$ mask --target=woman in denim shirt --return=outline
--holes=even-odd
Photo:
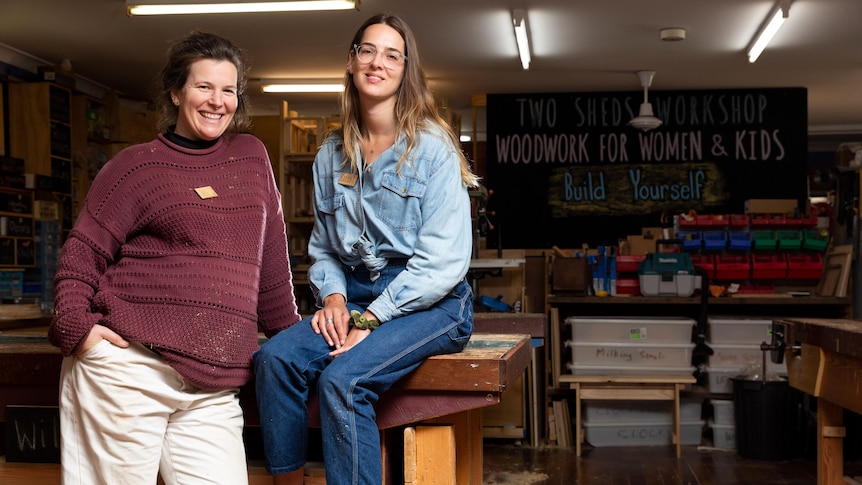
[[[275,476],[274,483],[302,483],[307,448],[308,400],[310,393],[318,393],[327,484],[382,484],[382,466],[374,406],[381,394],[431,356],[462,351],[473,330],[472,292],[465,278],[472,252],[471,211],[467,188],[477,181],[459,147],[456,135],[437,109],[420,62],[414,34],[402,17],[381,13],[368,19],[358,30],[349,46],[342,102],[342,128],[329,136],[318,151],[313,168],[315,220],[308,251],[314,262],[308,274],[319,310],[265,343],[255,357],[256,382],[268,471]]]

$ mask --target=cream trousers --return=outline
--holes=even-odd
[[[166,485],[248,485],[246,457],[242,434],[244,421],[236,389],[205,391],[190,385],[157,355],[140,344],[134,343],[128,348],[117,347],[107,341],[102,341],[82,355],[64,358],[60,383],[61,451],[62,485],[155,485],[159,474]]]

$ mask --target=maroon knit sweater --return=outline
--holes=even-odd
[[[295,302],[280,197],[264,145],[252,135],[223,136],[211,149],[189,149],[176,145],[160,135],[156,140],[124,149],[102,168],[88,193],[81,212],[62,249],[55,278],[55,312],[48,338],[66,357],[75,351],[95,324],[103,324],[129,340],[150,346],[161,354],[165,361],[196,386],[207,389],[241,386],[252,378],[252,353],[258,349],[259,327],[269,337],[300,320]]]

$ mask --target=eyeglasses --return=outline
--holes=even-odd
[[[359,61],[363,63],[368,63],[376,59],[378,52],[376,47],[372,45],[362,43],[364,44],[354,44],[353,48]],[[407,56],[396,50],[392,49],[388,49],[384,52],[383,59],[383,64],[388,67],[397,67],[402,65],[406,60]]]

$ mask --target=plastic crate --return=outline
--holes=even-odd
[[[616,281],[616,295],[640,295],[640,286],[638,278],[620,278],[618,277]]]
[[[710,254],[693,254],[691,256],[692,264],[697,267],[705,269],[710,280],[712,280],[716,278],[715,256]]]
[[[755,230],[751,232],[753,245],[753,249],[758,250],[775,250],[778,246],[778,240],[774,231]]]
[[[801,249],[803,238],[801,231],[776,231],[776,237],[778,240],[778,248],[782,250],[796,250]]]
[[[802,248],[822,252],[824,252],[828,246],[829,240],[829,235],[816,230],[804,230],[803,235]]]
[[[712,431],[713,443],[713,447],[724,450],[732,450],[736,449],[735,424],[722,424],[711,422],[708,425]]]
[[[751,257],[751,263],[752,267],[751,274],[751,279],[783,279],[787,277],[787,271],[788,267],[787,262],[786,255],[782,254],[753,254]]]
[[[732,425],[735,423],[734,414],[734,401],[729,399],[714,399],[710,401],[713,410],[712,419],[715,424],[724,425]]]
[[[592,376],[597,375],[634,375],[638,376],[649,375],[674,376],[691,376],[698,368],[688,364],[684,366],[650,366],[640,365],[620,366],[598,365],[574,365],[567,362],[566,367],[572,375],[588,375]]]
[[[697,251],[701,250],[703,246],[703,242],[701,233],[696,231],[678,231],[676,234],[676,238],[683,241],[682,248],[687,251]]]
[[[819,280],[823,271],[823,262],[822,255],[818,253],[800,253],[798,254],[788,254],[787,259],[788,265],[787,278],[797,280]]]
[[[739,251],[748,251],[752,249],[753,243],[751,237],[751,233],[747,232],[730,232],[728,235],[728,249]]]
[[[611,423],[620,421],[642,423],[665,423],[669,424],[673,422],[673,405],[667,401],[639,400],[584,400],[581,405],[583,410],[583,418],[585,422],[596,423]],[[689,399],[680,399],[680,421],[692,421],[701,419],[701,400]]]
[[[678,222],[681,229],[682,228],[713,229],[718,228],[724,228],[728,226],[729,222],[729,217],[724,214],[708,214],[706,215],[696,215],[688,220],[686,217],[680,217]]]
[[[729,214],[729,227],[732,229],[744,229],[749,227],[749,216],[746,214]]]
[[[713,317],[707,318],[708,343],[713,344],[760,344],[763,340],[771,341],[772,319],[766,318],[734,317]]]
[[[18,298],[22,296],[23,292],[24,275],[23,272],[17,271],[0,271],[0,297],[5,298]]]
[[[726,231],[705,231],[702,233],[703,245],[703,250],[720,251],[726,249],[728,240]]]
[[[652,343],[642,341],[630,343],[610,342],[587,342],[567,340],[564,345],[571,348],[572,360],[572,365],[585,365],[620,366],[627,367],[633,365],[651,365],[671,367],[682,366],[691,363],[695,343],[670,344]]]
[[[645,259],[645,255],[618,255],[616,258],[616,263],[617,273],[637,273],[640,263]]]
[[[620,342],[647,341],[655,343],[691,343],[692,330],[697,323],[694,319],[683,317],[630,317],[579,316],[565,318],[564,323],[571,326],[572,340],[580,342]]]
[[[583,422],[584,430],[584,440],[594,447],[640,446],[649,446],[668,445],[672,444],[673,425],[669,423],[645,423],[616,421],[611,423],[593,423]],[[702,432],[705,421],[698,420],[696,421],[680,421],[680,444],[687,446],[701,445]]]
[[[751,265],[749,255],[735,255],[723,254],[716,256],[716,280],[727,281],[736,281],[749,279],[751,275]]]

